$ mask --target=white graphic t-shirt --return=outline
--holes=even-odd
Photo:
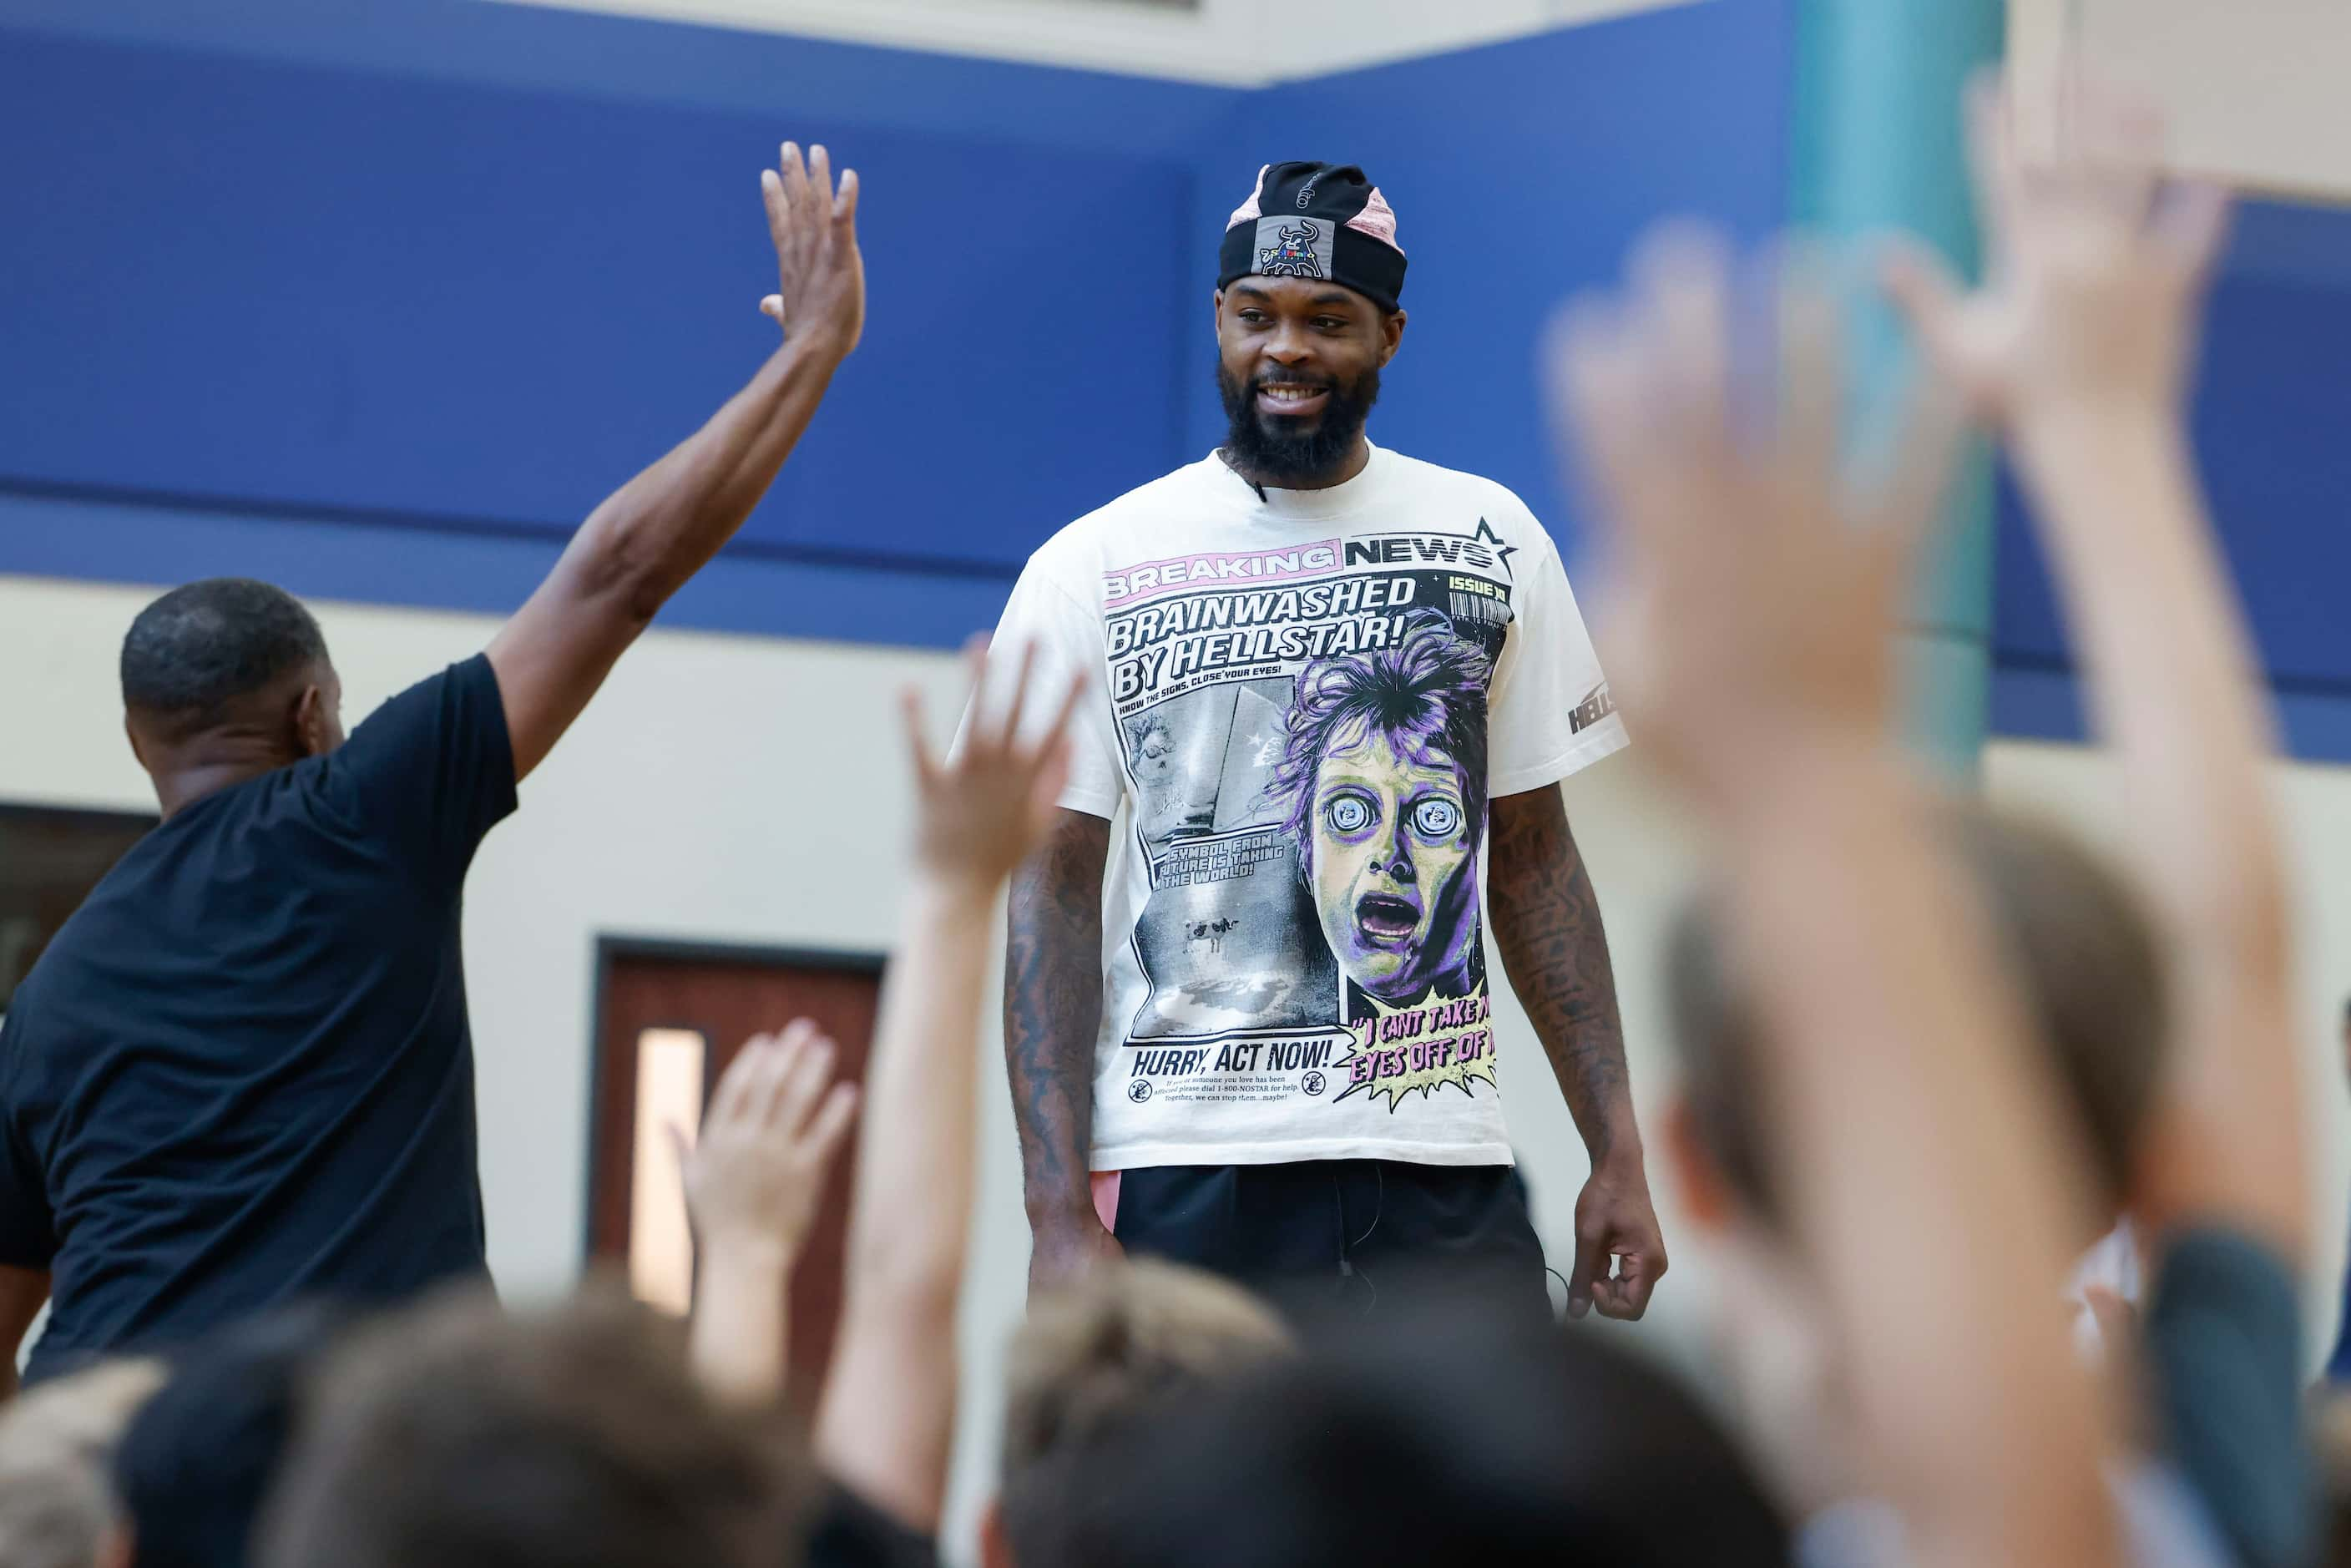
[[[1374,448],[1363,473],[1330,490],[1257,492],[1212,455],[1080,518],[1035,552],[1012,594],[994,644],[1000,657],[1033,643],[1044,691],[1082,671],[1093,688],[1078,711],[1073,768],[1061,805],[1114,821],[1104,898],[1105,1004],[1096,1051],[1093,1169],[1373,1157],[1445,1165],[1509,1164],[1481,935],[1486,806],[1490,799],[1552,785],[1627,742],[1554,545],[1523,504],[1502,485]]]

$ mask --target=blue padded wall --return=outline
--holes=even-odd
[[[2290,746],[2305,758],[2351,761],[2351,622],[2343,612],[2344,584],[2351,580],[2351,532],[2343,522],[2351,486],[2351,444],[2343,434],[2351,360],[2351,212],[2258,201],[2240,212],[2234,240],[2214,292],[2193,407],[2194,439],[2206,486],[2266,671],[2278,693]],[[2085,732],[2055,595],[2013,483],[2002,485],[1995,651],[1994,723],[2007,733],[2072,740]]]
[[[26,37],[0,51],[0,140],[43,148],[10,181],[16,211],[41,214],[9,243],[0,325],[16,367],[0,386],[0,476],[23,484],[564,537],[601,496],[691,428],[748,374],[775,340],[754,307],[775,276],[755,183],[778,124],[839,145],[861,165],[872,310],[866,340],[803,448],[743,537],[752,544],[851,550],[868,560],[1018,567],[1040,526],[1176,460],[1181,446],[1172,299],[1191,214],[1184,164],[827,123],[789,111],[757,118]]]
[[[866,343],[744,537],[664,616],[674,623],[945,646],[989,619],[1026,552],[1067,519],[1209,448],[1219,435],[1208,313],[1215,237],[1261,161],[1301,155],[1361,159],[1403,209],[1415,322],[1374,426],[1384,443],[1503,478],[1572,538],[1542,438],[1531,361],[1541,323],[1568,288],[1613,275],[1625,240],[1662,212],[1693,206],[1756,234],[1783,210],[1789,0],[1694,6],[1254,92],[460,0],[13,0],[0,24],[0,144],[31,153],[6,161],[0,246],[0,570],[161,581],[231,570],[272,577],[304,593],[496,612],[517,601],[595,500],[707,415],[773,341],[753,308],[771,273],[753,177],[781,135],[829,141],[861,168],[872,308]]]

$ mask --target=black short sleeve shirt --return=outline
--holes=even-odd
[[[135,844],[51,942],[0,1025],[0,1264],[52,1270],[52,1316],[27,1370],[37,1376],[90,1354],[178,1341],[286,1299],[319,1295],[383,1301],[485,1266],[469,1027],[460,945],[462,882],[481,838],[516,806],[513,761],[495,671],[480,655],[412,686],[370,716],[340,749],[228,788],[188,804]]]

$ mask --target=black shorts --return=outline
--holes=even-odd
[[[1246,1166],[1176,1166],[1134,1168],[1121,1174],[1113,1233],[1131,1254],[1161,1257],[1227,1276],[1266,1294],[1295,1315],[1314,1318],[1337,1310],[1359,1314],[1468,1296],[1505,1313],[1552,1318],[1544,1254],[1530,1219],[1526,1186],[1514,1166],[1448,1166],[1358,1159]]]

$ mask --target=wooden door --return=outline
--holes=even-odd
[[[131,845],[156,824],[155,815],[0,804],[0,1014],[5,1014],[16,985],[27,974],[51,937]]]
[[[836,1076],[862,1083],[878,1003],[882,963],[879,956],[606,938],[599,942],[596,1061],[592,1117],[589,1253],[591,1262],[629,1272],[634,1247],[638,1293],[664,1306],[683,1306],[683,1282],[670,1283],[670,1236],[683,1258],[682,1204],[665,1128],[640,1126],[641,1115],[677,1120],[676,1107],[689,1103],[694,1120],[746,1040],[806,1016],[837,1041]],[[848,1201],[855,1155],[853,1134],[830,1174],[812,1234],[793,1277],[788,1365],[798,1402],[811,1409],[827,1365],[840,1312]]]

